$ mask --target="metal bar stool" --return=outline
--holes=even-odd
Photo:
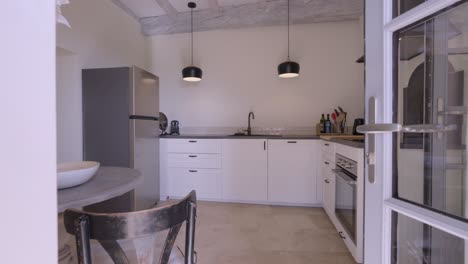
[[[90,239],[97,240],[115,264],[128,264],[130,263],[128,258],[118,241],[121,240],[136,239],[154,234],[162,231],[169,230],[158,263],[163,264],[167,264],[173,248],[177,236],[183,223],[186,222],[185,250],[184,259],[185,264],[196,264],[196,253],[194,249],[196,206],[196,195],[195,191],[191,191],[184,199],[176,203],[163,206],[135,212],[115,213],[94,213],[71,209],[65,211],[64,216],[64,223],[67,232],[75,236],[77,248],[78,260],[79,264],[91,264],[91,252]]]

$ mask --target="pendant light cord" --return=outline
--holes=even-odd
[[[288,19],[288,62],[290,59],[290,0],[288,0],[287,3]]]
[[[193,67],[193,8],[191,8],[191,64]]]

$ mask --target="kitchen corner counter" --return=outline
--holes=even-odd
[[[295,140],[320,139],[320,137],[315,135],[260,135],[244,136],[238,135],[240,136],[232,135],[161,135],[160,138],[175,139],[271,139],[286,140],[290,139],[291,140]]]

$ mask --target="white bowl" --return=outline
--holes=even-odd
[[[100,166],[100,162],[88,161],[83,161],[81,162],[73,162],[59,163],[57,167],[57,185],[58,189],[62,189],[67,188],[74,187],[84,183],[90,180],[95,174]]]

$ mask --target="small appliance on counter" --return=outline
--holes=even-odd
[[[361,133],[357,132],[357,127],[361,125],[364,125],[365,124],[365,120],[362,118],[358,118],[354,120],[353,129],[353,135],[364,135]]]
[[[179,121],[175,120],[173,120],[172,122],[171,120],[170,135],[180,135],[179,128]]]
[[[162,112],[160,112],[159,115],[159,123],[160,135],[167,135],[167,132],[166,132],[168,125],[168,120],[166,115]]]

